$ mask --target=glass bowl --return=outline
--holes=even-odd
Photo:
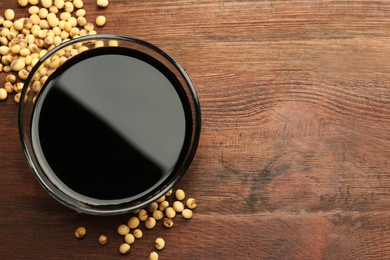
[[[200,137],[201,115],[198,97],[194,86],[183,68],[169,55],[158,47],[139,39],[117,35],[91,35],[70,40],[53,48],[36,63],[26,80],[20,99],[18,119],[20,138],[25,155],[36,178],[46,191],[62,204],[79,212],[96,215],[111,215],[131,212],[144,207],[156,200],[170,190],[187,171],[195,155]],[[107,147],[101,144],[109,137],[100,125],[94,128],[90,121],[78,116],[84,109],[107,123],[107,128],[121,136],[129,137],[125,143],[134,143],[135,150],[139,151],[136,156],[122,156],[120,151],[115,150],[122,145],[106,141]],[[60,89],[80,105],[75,108],[67,101],[64,103],[53,94]],[[176,94],[181,102],[183,112],[172,108],[171,97],[177,101]],[[161,164],[157,175],[153,175],[149,162],[154,162],[156,155],[156,162]],[[78,137],[78,133],[87,133],[88,138],[80,138],[71,145],[72,139],[68,136]],[[95,102],[99,108],[91,107],[89,102]],[[169,162],[165,166],[163,159],[164,155]],[[154,159],[144,160],[143,154]],[[142,125],[143,120],[154,123]],[[95,137],[88,137],[92,131]],[[134,130],[137,134],[128,134]],[[124,177],[127,183],[119,179]],[[89,143],[83,141],[89,138]],[[185,129],[181,133],[178,129]]]

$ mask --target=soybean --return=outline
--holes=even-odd
[[[79,227],[75,230],[74,234],[76,238],[80,239],[85,237],[87,232],[85,227]],[[15,95],[15,97],[19,94],[21,93],[19,93]]]
[[[179,213],[183,211],[184,209],[184,204],[180,201],[175,201],[173,204],[173,209],[177,212]]]
[[[123,236],[129,233],[130,232],[130,228],[126,225],[124,224],[122,224],[118,226],[117,230],[118,234]]]
[[[98,15],[100,16],[97,16],[96,21],[96,25],[100,27],[104,26],[106,22],[106,17],[102,15]]]
[[[185,198],[185,193],[182,189],[178,189],[177,191],[176,189],[175,195],[176,199],[180,201],[184,200]]]
[[[153,217],[149,217],[145,222],[145,227],[148,229],[153,229],[156,225],[156,221]]]
[[[164,239],[159,237],[160,238],[156,238],[155,241],[155,248],[159,250],[162,250],[165,246],[165,241]]]
[[[0,88],[0,100],[5,100],[6,99],[8,94],[5,88]]]
[[[108,242],[108,237],[105,235],[101,234],[98,239],[99,244],[102,245],[106,245]]]
[[[142,230],[140,229],[135,229],[133,232],[133,236],[138,239],[142,238],[143,234]]]
[[[173,220],[169,218],[164,218],[163,222],[163,226],[167,228],[171,228],[174,224]]]
[[[134,229],[138,227],[140,223],[140,221],[138,217],[134,216],[129,219],[127,224],[130,229]]]
[[[4,17],[6,20],[10,20],[10,21],[14,19],[15,18],[15,14],[14,10],[10,9],[6,9],[4,12]]]
[[[197,200],[193,198],[189,198],[188,200],[187,198],[186,205],[189,209],[195,209],[197,206]]]
[[[158,260],[159,258],[158,253],[156,252],[151,252],[149,255],[149,260]]]
[[[97,0],[97,6],[101,8],[105,8],[109,5],[109,1],[107,0]]]
[[[140,221],[145,221],[148,217],[148,213],[145,209],[141,209],[138,213],[138,217]]]
[[[176,216],[176,212],[172,207],[168,207],[167,209],[166,207],[165,214],[167,217],[172,219]]]
[[[130,234],[126,234],[124,238],[125,242],[131,245],[132,244],[135,242],[135,236],[133,234],[129,233]]]
[[[153,213],[153,218],[157,219],[155,220],[160,220],[162,219],[164,215],[162,211],[160,210],[155,210]]]
[[[125,243],[121,244],[119,248],[119,252],[123,255],[124,255],[129,253],[131,248],[129,244]]]
[[[191,209],[184,209],[182,213],[182,217],[185,219],[191,219],[193,215],[193,213]]]
[[[18,3],[20,7],[26,7],[28,4],[28,0],[18,0]]]

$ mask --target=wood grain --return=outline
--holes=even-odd
[[[84,0],[87,16],[92,18],[104,12],[109,20],[106,26],[98,29],[98,33],[118,33],[147,40],[167,51],[186,69],[197,88],[202,108],[202,133],[199,148],[191,168],[178,185],[199,201],[199,206],[190,222],[178,219],[173,229],[165,230],[161,227],[145,233],[145,237],[135,244],[128,259],[144,259],[153,248],[153,239],[159,235],[165,238],[167,246],[159,255],[162,259],[390,259],[390,58],[390,3],[386,1],[205,1],[139,1],[112,0],[107,10],[97,10],[93,0]],[[44,192],[32,175],[20,145],[17,126],[17,106],[10,99],[0,104],[0,259],[112,259],[120,257],[117,248],[122,239],[114,233],[118,224],[127,221],[128,216],[96,217],[76,214],[60,205]],[[82,242],[73,238],[73,229],[84,224],[90,231]],[[0,12],[9,7],[15,8],[20,18],[27,10],[18,8],[15,0],[0,1]],[[97,245],[97,235],[107,233],[112,241],[105,248]]]

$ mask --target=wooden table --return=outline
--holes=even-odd
[[[144,39],[160,47],[176,58],[187,71],[197,88],[203,112],[202,133],[198,151],[189,171],[176,187],[185,189],[188,195],[198,199],[199,205],[192,220],[186,221],[177,216],[174,228],[167,230],[160,226],[151,231],[144,231],[144,237],[135,243],[126,259],[146,259],[157,236],[165,238],[166,248],[159,253],[161,259],[390,259],[390,1],[205,1],[111,0],[110,6],[104,10],[97,9],[94,0],[84,0],[88,19],[93,19],[99,14],[105,14],[109,22],[97,33],[116,33]],[[17,106],[11,98],[0,104],[0,259],[122,259],[117,249],[123,238],[116,234],[116,226],[127,221],[129,216],[102,217],[79,215],[59,204],[46,193],[35,179],[25,159],[19,140],[17,124]],[[18,8],[16,0],[1,0],[0,12],[9,7],[14,8],[18,17],[26,16],[27,10]],[[74,239],[73,232],[77,226],[86,226],[89,234],[82,240]],[[98,245],[97,238],[100,233],[107,234],[111,242],[104,247]],[[3,73],[0,84],[5,83]]]

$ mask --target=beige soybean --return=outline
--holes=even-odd
[[[6,77],[6,82],[13,83],[17,82],[16,81],[16,76],[12,74],[8,75]]]
[[[64,21],[69,21],[67,20],[71,17],[71,13],[67,12],[62,12],[60,15],[60,19]]]
[[[96,41],[95,46],[95,48],[104,47],[105,46],[104,41],[98,40],[100,41]]]
[[[175,211],[179,213],[183,211],[184,210],[184,206],[183,202],[179,201],[175,201],[173,204],[173,208]]]
[[[24,86],[24,83],[20,82],[17,82],[14,86],[14,91],[18,93],[20,93],[22,90]]]
[[[84,27],[85,30],[89,31],[94,30],[94,26],[91,22],[87,22],[87,23]]]
[[[23,69],[24,70],[20,70],[18,73],[18,77],[23,80],[26,80],[29,74],[29,72],[27,70]]]
[[[66,32],[70,32],[71,29],[72,31],[72,27],[73,27],[71,23],[70,22],[66,22],[65,25],[64,31]]]
[[[41,19],[47,18],[47,17],[49,13],[48,9],[44,8],[41,8],[40,10],[39,8],[38,15]]]
[[[145,222],[145,227],[148,229],[153,229],[156,225],[156,221],[153,217],[149,217]]]
[[[53,6],[52,5],[49,9],[49,12],[55,14],[57,14],[59,11],[57,7]]]
[[[175,196],[177,200],[181,201],[185,199],[185,192],[181,189],[177,189],[175,193]]]
[[[27,48],[22,48],[24,49],[21,49],[19,54],[21,55],[19,56],[26,57],[31,54],[31,51]]]
[[[9,42],[7,38],[8,37],[2,36],[0,36],[1,37],[0,40],[0,46],[1,44],[0,48],[3,47],[7,47],[6,44],[7,46]]]
[[[78,17],[84,17],[86,14],[86,10],[84,9],[78,9],[75,14],[77,18]]]
[[[80,239],[85,237],[87,232],[85,227],[79,227],[75,230],[74,234],[76,238]]]
[[[99,244],[102,245],[106,245],[108,242],[108,237],[106,235],[102,234],[101,234],[98,239]]]
[[[75,8],[79,9],[83,7],[84,5],[84,4],[82,0],[73,0],[73,4]]]
[[[135,238],[133,234],[129,233],[130,234],[126,234],[124,238],[124,241],[129,244],[131,245],[132,244],[135,242]]]
[[[46,8],[47,8],[51,7],[53,3],[52,0],[41,0],[41,5]]]
[[[58,9],[63,9],[64,7],[65,1],[63,0],[54,0],[54,6]]]
[[[14,100],[17,104],[18,103],[20,102],[21,94],[22,93],[17,93],[16,95],[15,93]]]
[[[20,45],[15,45],[10,48],[10,52],[15,55],[15,54],[19,54],[19,53],[21,49]]]
[[[110,40],[109,42],[109,46],[111,47],[115,47],[119,45],[118,41],[114,40]]]
[[[78,26],[77,25],[77,18],[76,18],[72,16],[72,17],[69,18],[68,21],[72,27]]]
[[[38,14],[40,9],[38,6],[30,6],[28,9],[28,13],[32,15],[33,14]]]
[[[188,200],[187,198],[186,205],[189,209],[195,209],[197,206],[197,200],[193,198],[189,198]]]
[[[123,255],[128,254],[130,252],[131,246],[129,244],[125,243],[121,244],[119,248],[119,252]]]
[[[70,30],[69,35],[74,38],[76,36],[78,36],[80,31],[79,28],[75,27],[74,27]]]
[[[142,238],[143,237],[143,233],[141,229],[135,229],[133,232],[134,237],[138,239]]]
[[[64,10],[67,12],[72,13],[74,10],[74,6],[72,2],[65,2],[64,6]]]
[[[169,218],[173,219],[176,215],[176,211],[172,208],[174,207],[167,207],[165,211],[165,215]]]
[[[161,220],[164,216],[163,212],[160,210],[155,210],[153,213],[153,218],[155,218],[157,220]]]
[[[102,15],[100,15],[96,17],[96,21],[95,21],[97,26],[101,27],[105,25],[106,21],[106,17]]]
[[[13,24],[14,29],[18,31],[21,31],[24,27],[24,19],[20,19],[16,20]]]
[[[155,239],[155,248],[159,250],[162,250],[165,246],[165,240],[163,238],[159,237]]]
[[[182,217],[185,219],[191,219],[193,215],[193,213],[191,209],[184,209],[182,213]]]
[[[5,89],[7,93],[13,93],[13,87],[12,83],[8,82],[7,81],[4,85],[4,89]]]
[[[164,211],[169,207],[169,202],[165,200],[166,201],[161,202],[158,207],[159,210]]]
[[[158,200],[156,200],[157,203],[161,203],[161,202],[165,201],[166,197],[165,199],[165,195],[161,196]]]
[[[157,210],[159,206],[157,202],[152,202],[152,203],[148,205],[147,210],[150,212],[152,212],[156,210],[156,208]]]
[[[57,27],[60,21],[57,17],[52,18],[48,19],[48,23],[51,28]]]
[[[81,16],[82,17],[78,17],[77,20],[77,24],[82,27],[86,25],[87,23],[87,22],[86,18]]]
[[[28,0],[18,0],[18,3],[20,7],[26,7],[28,4]]]
[[[32,20],[29,18],[25,18],[23,21],[23,25],[25,29],[31,29],[32,25],[33,27],[33,23]]]
[[[11,69],[14,71],[19,71],[25,68],[25,61],[23,59],[19,58],[20,59],[14,60],[11,64]]]
[[[5,100],[7,98],[8,94],[8,93],[5,88],[0,88],[0,100]]]
[[[13,22],[9,20],[5,20],[3,23],[3,27],[5,28],[9,28],[8,29],[12,27],[13,26]]]
[[[63,40],[61,36],[55,36],[53,40],[53,44],[56,46],[57,46],[62,43],[62,39]]]
[[[25,57],[25,61],[26,67],[27,69],[27,66],[31,65],[31,63],[33,58],[30,54],[29,56]],[[19,77],[19,73],[20,73],[19,71],[18,75]]]
[[[40,18],[37,14],[34,14],[30,15],[29,19],[31,20],[33,26],[34,25],[38,25],[41,19]]]
[[[8,54],[10,52],[10,48],[7,46],[0,46],[0,55],[4,55],[3,56]]]
[[[170,196],[173,192],[173,189],[170,189],[165,195],[166,197]]]
[[[109,1],[107,0],[97,0],[97,6],[101,8],[105,8],[109,5]]]
[[[6,9],[4,12],[4,18],[7,20],[13,20],[15,18],[15,14],[14,10],[10,9]]]
[[[163,221],[163,226],[167,228],[171,228],[174,224],[173,220],[169,218],[164,218]]]
[[[8,28],[3,28],[0,33],[2,35],[0,36],[7,37],[7,39],[9,38],[7,36],[11,33],[10,32]]]
[[[47,16],[46,18],[48,21],[52,19],[57,18],[56,14],[50,12]]]
[[[130,232],[130,228],[126,225],[124,224],[122,224],[118,226],[117,230],[118,234],[123,236],[129,233]]]
[[[127,224],[130,229],[134,229],[138,227],[140,223],[140,221],[138,217],[134,216],[132,217],[128,220]]]
[[[153,251],[153,253],[152,251],[149,255],[149,260],[158,260],[159,258],[159,257],[158,253]]]
[[[138,213],[138,217],[140,221],[146,221],[147,217],[148,219],[148,214],[147,210],[143,209],[141,209]],[[96,45],[95,46],[96,48]]]
[[[32,5],[37,5],[39,2],[39,0],[29,0],[29,3]]]
[[[50,26],[47,20],[40,20],[39,23],[39,27],[40,25],[41,29],[50,29]]]
[[[32,87],[33,91],[38,92],[40,91],[42,84],[41,85],[40,81],[36,81],[38,80],[34,81]]]

